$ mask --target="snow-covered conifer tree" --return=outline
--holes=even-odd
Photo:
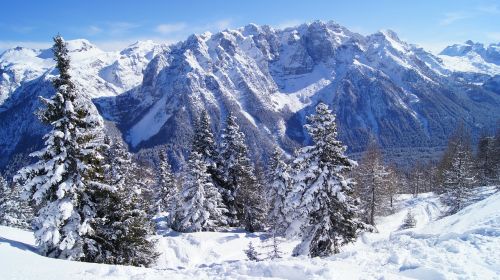
[[[292,178],[289,165],[284,160],[282,151],[276,146],[269,164],[270,172],[270,183],[269,196],[271,200],[270,204],[270,208],[269,220],[272,227],[273,234],[283,235],[288,227],[289,223],[287,209],[288,209],[287,202],[287,198],[292,186]]]
[[[116,139],[112,144],[106,156],[107,160],[106,176],[107,188],[101,188],[95,191],[97,216],[93,223],[94,233],[91,237],[95,242],[84,260],[114,264],[141,266],[148,266],[154,263],[158,255],[155,250],[155,242],[150,240],[151,235],[154,234],[154,227],[147,215],[140,186],[135,182],[134,173],[130,172],[134,164],[131,157],[120,140]]]
[[[205,109],[203,110],[200,117],[195,125],[195,131],[192,146],[192,150],[202,155],[202,159],[206,162],[211,166],[215,163],[217,157],[217,153],[215,139],[211,129],[209,116]]]
[[[244,251],[247,257],[250,261],[259,261],[258,253],[252,243],[253,242],[249,242],[248,247],[245,251],[244,249]]]
[[[174,219],[173,228],[178,231],[185,232],[192,232],[213,230],[219,227],[224,226],[227,224],[225,213],[227,211],[222,201],[222,197],[210,180],[210,176],[207,172],[207,165],[203,160],[201,154],[193,151],[190,156],[187,167],[182,190],[178,199],[178,204],[177,209],[174,215]]]
[[[173,174],[166,153],[163,151],[159,153],[160,163],[158,170],[158,188],[157,201],[158,211],[162,211],[170,213],[174,210],[175,206],[175,200],[178,193],[176,179]]]
[[[32,218],[32,210],[25,200],[21,199],[20,194],[20,190],[18,186],[14,184],[10,186],[4,178],[0,175],[0,224],[2,225],[16,227],[24,229],[29,229]]]
[[[450,139],[448,147],[445,153],[446,158],[442,160],[446,163],[442,171],[442,187],[444,194],[442,197],[442,201],[449,206],[449,213],[452,214],[457,212],[466,206],[473,196],[475,184],[477,180],[476,177],[474,165],[474,160],[472,154],[469,137],[466,132],[464,127],[461,124]]]
[[[224,190],[223,195],[224,202],[228,209],[228,221],[230,226],[243,226],[250,231],[261,230],[263,221],[261,199],[255,196],[263,195],[255,175],[255,171],[248,157],[248,150],[245,141],[244,135],[240,130],[235,117],[230,113],[227,117],[226,126],[222,134],[221,153],[220,152],[223,180],[223,186]]]
[[[327,256],[333,253],[338,253],[341,246],[355,239],[359,231],[369,227],[357,218],[358,211],[356,201],[353,197],[353,182],[344,176],[356,163],[345,156],[346,147],[337,139],[337,127],[335,121],[335,117],[324,103],[319,103],[316,108],[316,114],[308,117],[308,123],[305,127],[311,136],[315,144],[303,148],[298,152],[298,156],[295,160],[295,166],[301,168],[295,176],[297,183],[293,191],[299,204],[296,210],[302,218],[303,223],[301,227],[302,242],[294,249],[293,255],[307,255],[312,257]]]
[[[402,223],[401,229],[405,229],[414,228],[416,227],[416,220],[411,210],[412,209],[408,210],[407,214],[404,220],[403,221],[403,225]]]
[[[42,254],[52,257],[76,260],[85,257],[85,250],[88,239],[84,237],[92,233],[90,223],[95,215],[95,206],[91,196],[92,190],[101,186],[102,174],[100,148],[102,144],[102,122],[94,108],[92,102],[77,92],[70,76],[70,61],[66,44],[61,36],[55,36],[53,50],[59,76],[52,81],[56,91],[55,95],[49,99],[41,98],[46,107],[38,113],[41,121],[48,125],[52,126],[52,130],[44,136],[46,146],[41,150],[30,155],[39,159],[37,162],[20,170],[15,180],[20,183],[38,210],[33,221],[36,241]]]

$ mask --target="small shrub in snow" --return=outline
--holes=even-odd
[[[403,221],[403,225],[402,223],[401,229],[405,229],[414,228],[416,227],[416,220],[411,210],[408,210],[407,214],[404,220]]]
[[[252,261],[259,261],[258,253],[252,243],[253,242],[249,242],[248,246],[249,247],[245,250],[244,251],[248,259]]]

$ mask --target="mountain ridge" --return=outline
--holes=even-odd
[[[104,118],[115,123],[134,151],[146,150],[166,146],[172,150],[171,156],[174,162],[181,163],[188,150],[193,121],[204,108],[208,111],[213,123],[213,129],[217,132],[223,127],[225,116],[229,110],[236,113],[254,158],[265,158],[276,142],[289,152],[309,141],[302,127],[306,116],[320,100],[329,104],[338,115],[341,139],[351,147],[351,152],[361,151],[373,133],[385,148],[439,147],[445,144],[448,136],[458,122],[463,121],[477,134],[480,130],[493,128],[500,103],[497,89],[492,81],[488,87],[466,80],[477,73],[466,73],[465,77],[457,78],[457,72],[442,63],[442,58],[400,40],[394,31],[381,31],[365,37],[333,22],[316,21],[281,30],[252,24],[236,29],[190,36],[185,40],[169,46],[161,46],[134,56],[125,51],[90,62],[91,68],[81,68],[90,73],[77,73],[77,78],[84,77],[84,82],[91,84],[90,94]],[[10,157],[15,149],[10,148],[10,152],[1,154]],[[0,147],[7,144],[0,139]],[[5,126],[0,125],[0,131],[5,131]]]

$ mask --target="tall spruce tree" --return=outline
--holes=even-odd
[[[203,160],[201,154],[193,151],[190,156],[187,167],[186,173],[183,182],[183,188],[178,199],[179,203],[174,215],[174,219],[173,228],[178,231],[183,232],[191,232],[215,230],[220,227],[226,226],[227,222],[225,214],[227,210],[224,205],[220,194],[210,180],[210,176],[207,172],[207,165]]]
[[[293,191],[300,203],[296,210],[302,216],[303,223],[301,227],[302,233],[302,241],[294,250],[293,255],[307,255],[313,257],[322,257],[339,252],[340,246],[353,241],[359,231],[369,227],[357,218],[358,211],[356,201],[353,197],[353,182],[343,176],[356,164],[344,155],[346,148],[337,138],[337,127],[335,121],[335,117],[324,103],[319,103],[316,108],[316,114],[308,117],[308,123],[305,127],[311,136],[315,144],[302,148],[299,152],[294,164],[300,168],[295,176],[298,183]]]
[[[248,157],[248,150],[245,141],[244,135],[241,131],[236,121],[236,117],[229,113],[226,122],[226,126],[222,134],[221,153],[220,152],[221,164],[221,170],[223,178],[223,186],[224,190],[223,195],[224,202],[228,209],[228,221],[230,226],[244,226],[247,230],[252,231],[260,230],[263,226],[262,201],[257,195],[262,195],[261,188],[257,181],[254,168]]]
[[[13,184],[9,185],[7,181],[0,175],[0,224],[6,226],[16,227],[24,229],[29,229],[31,224],[32,216],[32,210],[26,201],[21,198],[19,186]]]
[[[269,179],[270,181],[269,196],[271,200],[270,205],[269,223],[271,224],[271,228],[273,235],[284,235],[291,221],[289,220],[288,213],[287,198],[291,190],[293,181],[290,167],[283,158],[283,153],[279,147],[275,147],[269,166],[270,170]]]
[[[193,139],[192,147],[192,151],[199,153],[202,157],[203,160],[209,164],[211,169],[216,162],[218,154],[217,153],[215,139],[211,128],[209,116],[206,110],[202,110],[200,118],[195,122],[195,131]]]
[[[162,151],[159,154],[160,163],[158,170],[158,184],[157,205],[158,211],[170,213],[174,210],[175,206],[175,201],[178,194],[177,183],[173,173],[167,157],[166,152]]]
[[[16,177],[16,181],[20,183],[38,210],[33,221],[36,241],[42,254],[51,257],[75,260],[82,259],[85,255],[85,249],[89,240],[86,236],[92,233],[90,223],[95,215],[95,204],[91,195],[93,190],[101,187],[102,175],[101,156],[100,152],[102,143],[102,122],[97,114],[91,112],[92,102],[78,93],[71,79],[70,70],[70,61],[66,44],[61,36],[55,36],[53,50],[59,76],[53,80],[53,85],[56,91],[55,95],[49,99],[41,98],[46,107],[39,112],[39,117],[42,122],[52,127],[51,131],[44,136],[46,146],[41,150],[30,155],[39,159],[37,162],[21,169]]]
[[[500,174],[500,167],[499,163],[500,159],[500,143],[496,137],[482,135],[479,140],[477,147],[476,166],[478,178],[479,182],[484,185],[497,184],[500,182],[499,178]]]
[[[95,195],[97,204],[96,211],[96,218],[93,222],[94,233],[91,237],[94,241],[88,252],[85,260],[113,264],[141,266],[148,266],[154,263],[158,255],[155,249],[155,242],[149,239],[154,232],[154,226],[146,214],[143,194],[141,188],[136,182],[131,171],[134,167],[134,162],[120,140],[116,139],[112,144],[106,155],[107,162],[106,177],[107,188],[96,189]]]
[[[452,214],[457,212],[466,206],[471,199],[474,193],[474,186],[477,181],[474,166],[474,162],[471,149],[470,141],[470,137],[464,127],[460,125],[450,139],[444,158],[442,160],[442,167],[441,173],[443,194],[442,201],[449,206],[449,213]]]

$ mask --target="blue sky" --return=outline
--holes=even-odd
[[[366,35],[381,29],[393,29],[404,40],[415,43],[433,51],[437,51],[450,44],[471,40],[485,43],[500,42],[500,0],[440,0],[400,1],[381,0],[375,1],[337,0],[273,0],[225,0],[210,0],[133,1],[129,0],[35,1],[1,1],[2,14],[0,18],[0,50],[18,45],[33,47],[45,47],[50,45],[51,36],[59,32],[67,39],[85,38],[106,50],[119,49],[138,40],[150,39],[160,42],[174,42],[185,38],[190,34],[243,26],[248,23],[267,24],[276,27],[284,27],[314,20],[332,20],[353,30]]]

